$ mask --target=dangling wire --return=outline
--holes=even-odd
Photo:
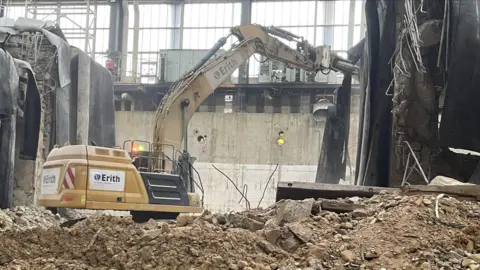
[[[262,201],[265,195],[266,189],[267,189],[270,182],[277,169],[279,165],[278,162],[274,170],[270,176],[267,182],[263,191],[262,197],[261,198],[257,206],[257,208],[259,208]]]
[[[247,209],[250,210],[250,203],[248,199],[247,199],[245,195],[238,187],[230,177],[229,177],[223,172],[214,165],[212,163],[212,167],[214,168],[229,180],[242,197],[243,198],[245,199],[247,205]]]

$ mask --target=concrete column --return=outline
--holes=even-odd
[[[291,109],[290,104],[291,106],[291,96],[287,94],[282,94],[281,99],[281,113],[287,114],[290,113]]]
[[[253,94],[254,93],[249,93],[247,96],[247,112],[250,113],[256,113],[257,100],[258,96]]]
[[[77,105],[77,126],[76,143],[88,145],[89,124],[90,114],[90,95],[91,91],[90,86],[90,76],[91,68],[78,68],[78,78],[89,78],[85,79],[78,80]],[[83,54],[79,54],[78,66],[90,67],[91,58],[87,55]]]
[[[199,106],[198,111],[199,112],[209,112],[209,103],[212,97],[212,95],[211,95],[206,99],[205,99],[203,103]]]
[[[0,114],[0,125],[2,125],[0,132],[0,148],[2,155],[0,166],[0,174],[3,179],[0,179],[0,208],[8,208],[12,206],[13,198],[13,181],[14,177],[15,155],[16,122],[16,114]]]
[[[311,113],[311,100],[310,93],[308,92],[302,92],[300,98],[300,113],[308,114]]]
[[[265,102],[264,103],[264,113],[274,113],[274,111],[273,100],[266,98],[264,98]]]
[[[71,123],[70,109],[71,103],[70,104],[71,83],[61,88],[56,89],[55,94],[55,133],[56,137],[54,142],[59,145],[63,145],[68,142],[71,143],[71,139],[70,131],[73,129],[70,127]]]
[[[236,98],[234,98],[234,112],[244,112],[248,109],[247,108],[246,94],[244,89],[238,89],[236,94]]]
[[[223,94],[217,94],[214,96],[215,100],[215,112],[224,113],[225,107],[225,95]]]
[[[124,111],[126,110],[125,105],[125,100],[121,100],[121,109],[119,110]]]

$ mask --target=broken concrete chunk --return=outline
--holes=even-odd
[[[414,202],[415,205],[420,206],[423,204],[423,200],[424,198],[423,196],[419,196]]]
[[[162,232],[161,230],[152,230],[147,232],[140,238],[140,242],[148,242],[158,237]]]
[[[321,206],[323,210],[326,210],[339,213],[349,212],[353,212],[356,209],[364,208],[364,206],[359,204],[355,204],[337,201],[335,200],[323,200]]]
[[[52,264],[48,264],[48,265],[42,268],[42,270],[54,270],[57,268]],[[19,269],[18,267],[17,269]]]
[[[183,227],[188,225],[189,224],[193,223],[193,216],[185,215],[179,215],[177,218],[177,226],[179,227]]]
[[[474,185],[476,184],[469,183],[465,183],[460,181],[453,178],[448,177],[444,176],[438,175],[431,181],[429,185],[444,186],[456,185],[454,186],[463,185]]]
[[[433,202],[429,199],[425,198],[423,200],[423,204],[426,205],[431,205],[432,203]]]
[[[266,241],[262,240],[260,240],[257,244],[265,253],[269,254],[274,252],[276,248],[275,247],[275,246]]]
[[[219,214],[215,215],[214,215],[213,219],[215,224],[225,225],[227,223],[227,219],[226,219],[225,215]]]
[[[264,227],[264,224],[258,221],[254,220],[250,218],[245,218],[245,222],[246,226],[250,231],[254,232],[260,230]]]
[[[318,215],[321,211],[322,210],[321,205],[321,200],[318,200],[314,202],[312,206],[311,214],[316,215]]]
[[[280,207],[277,211],[277,221],[280,222],[289,223],[301,220],[310,216],[313,205],[315,201],[314,199],[307,199],[302,201],[286,200]]]
[[[170,233],[171,230],[167,223],[162,223],[161,226],[161,231],[164,233]]]
[[[142,259],[146,261],[150,261],[148,260],[152,259],[153,254],[153,250],[152,247],[148,246],[146,246],[141,249],[140,248],[139,254]]]
[[[345,222],[347,223],[341,224],[341,228],[346,229],[353,229],[353,224],[349,222]]]
[[[276,218],[272,218],[272,219],[267,220],[264,225],[264,228],[270,229],[275,228],[277,228],[279,225],[280,224]]]
[[[352,217],[357,218],[364,218],[368,216],[368,214],[367,210],[363,209],[355,209],[352,213]]]
[[[240,260],[237,262],[237,266],[241,269],[243,269],[248,266],[248,263],[246,261]]]
[[[237,265],[232,263],[233,264],[229,264],[228,269],[231,270],[236,270],[240,269]]]
[[[470,254],[472,255],[468,256],[468,258],[473,260],[478,263],[480,263],[480,254]]]
[[[424,262],[420,265],[419,269],[420,267],[420,270],[430,270],[431,268],[431,266],[429,262],[427,261],[428,262]]]
[[[354,258],[354,253],[351,251],[349,250],[345,250],[341,252],[341,256],[344,261],[349,262],[353,262]]]
[[[480,269],[480,265],[478,264],[471,264],[470,266],[469,264],[469,269],[472,270],[476,270]]]
[[[145,227],[149,230],[153,230],[157,229],[157,225],[158,226],[156,221],[153,219],[151,217],[145,225]]]
[[[360,201],[360,197],[356,196],[348,198],[347,197],[347,202],[355,204],[355,203],[359,203]]]
[[[313,233],[311,229],[297,222],[298,223],[291,223],[286,225],[295,236],[299,238],[302,242],[307,243],[312,237]]]
[[[217,265],[221,263],[222,263],[223,259],[220,255],[214,255],[212,258],[212,262]]]
[[[467,258],[462,261],[462,266],[470,266],[472,264],[476,264],[476,261],[475,261],[471,259]]]
[[[470,240],[469,239],[466,246],[466,250],[471,253],[474,249],[474,242]]]
[[[282,232],[281,228],[277,226],[272,228],[272,226],[271,226],[267,229],[268,228],[264,228],[264,235],[267,241],[271,243],[271,244],[275,244],[276,242],[280,237],[282,233]]]
[[[282,239],[280,241],[280,245],[285,251],[290,252],[294,252],[301,246],[301,242],[295,237],[294,237],[293,233],[289,232],[288,234],[284,235],[282,235]]]

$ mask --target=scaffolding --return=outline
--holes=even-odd
[[[49,20],[53,21],[58,25],[62,25],[61,29],[66,38],[72,43],[93,57],[96,51],[95,44],[96,30],[97,4],[95,0],[86,0],[65,4],[64,1],[45,1],[25,0],[24,9],[25,7],[25,17],[41,20]]]

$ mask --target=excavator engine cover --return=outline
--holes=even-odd
[[[41,206],[52,208],[66,208],[89,209],[131,211],[134,218],[140,216],[147,221],[149,217],[160,218],[173,218],[180,213],[198,213],[202,212],[200,196],[194,193],[187,193],[183,180],[179,175],[163,173],[139,172],[132,162],[131,158],[126,150],[83,145],[74,145],[53,149],[48,156],[44,164],[39,201]]]

